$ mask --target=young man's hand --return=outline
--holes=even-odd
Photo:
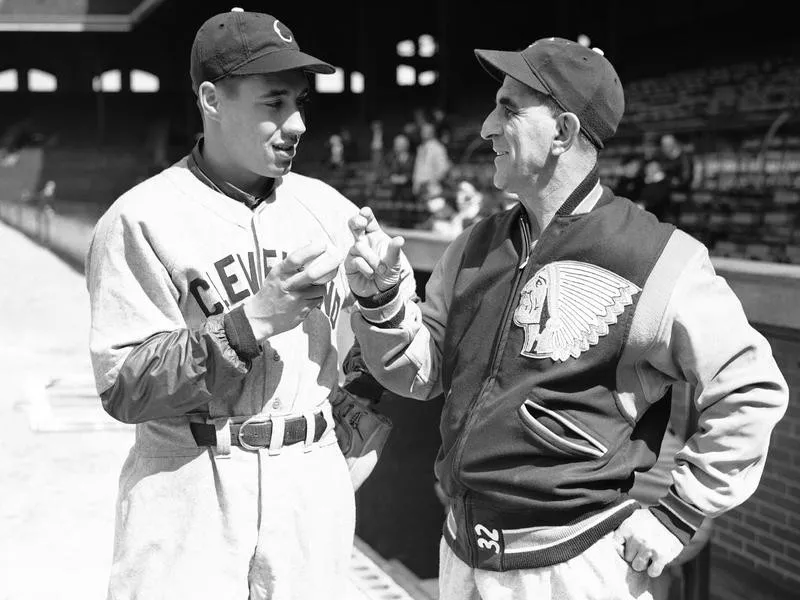
[[[391,238],[382,230],[370,208],[365,207],[348,221],[349,226],[354,238],[354,243],[345,260],[345,269],[351,289],[357,296],[368,297],[387,290],[400,282],[403,273],[402,248],[405,240],[400,236]]]
[[[649,576],[658,577],[666,566],[674,560],[683,551],[683,545],[648,509],[639,509],[626,519],[614,533],[614,538],[617,543],[617,551],[631,566],[635,571],[642,571],[646,569]]]
[[[290,330],[302,322],[314,308],[319,307],[324,297],[325,285],[335,277],[344,258],[339,250],[332,246],[321,243],[311,243],[293,252],[269,271],[256,294],[245,301],[244,310],[257,340],[261,341],[279,333]]]

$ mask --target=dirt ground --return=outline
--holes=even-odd
[[[72,385],[82,390],[91,385],[91,371],[88,353],[89,309],[83,276],[18,232],[0,222],[0,382],[0,422],[3,428],[0,437],[0,574],[0,600],[103,598],[112,551],[114,507],[119,469],[133,440],[133,428],[108,422],[98,401],[78,396],[53,420],[38,419],[33,407],[49,385]],[[31,423],[47,430],[69,425],[69,417],[79,413],[82,421],[68,432],[34,431]]]

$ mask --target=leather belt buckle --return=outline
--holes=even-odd
[[[244,436],[245,430],[248,425],[254,425],[258,424],[266,426],[271,419],[267,416],[258,415],[249,418],[239,426],[237,436],[240,447],[252,451],[257,451],[268,447],[270,443],[270,439],[271,435],[266,438],[264,445],[252,445],[244,440]]]

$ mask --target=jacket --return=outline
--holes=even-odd
[[[671,490],[651,511],[662,523],[686,544],[706,517],[714,517],[744,501],[758,485],[772,428],[786,410],[788,391],[765,339],[748,324],[739,302],[725,282],[714,274],[706,249],[699,242],[602,187],[592,174],[574,191],[536,241],[531,239],[526,213],[520,205],[476,224],[449,245],[427,284],[424,304],[397,295],[379,308],[363,308],[353,316],[353,327],[371,374],[397,394],[424,400],[445,393],[440,427],[442,443],[434,469],[452,503],[443,535],[459,557],[476,568],[503,570],[551,565],[576,556],[621,523],[638,505],[626,495],[636,471],[653,465],[670,415],[667,402],[659,402],[674,381],[687,381],[696,391],[694,400],[700,412],[699,430],[677,454]]]

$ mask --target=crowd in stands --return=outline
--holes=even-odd
[[[617,137],[600,155],[601,182],[665,221],[673,223],[704,242],[715,256],[800,264],[800,144],[800,62],[792,58],[779,58],[675,73],[669,76],[636,81],[627,86],[626,116]],[[445,114],[441,109],[428,112],[417,108],[398,132],[387,132],[380,123],[373,123],[370,147],[372,159],[368,169],[350,169],[346,177],[333,175],[327,179],[358,204],[369,204],[383,221],[396,227],[427,229],[452,238],[466,226],[514,201],[493,189],[491,156],[479,136],[480,119]],[[439,169],[429,155],[442,156],[441,146],[447,158],[447,168]],[[465,215],[462,197],[480,198],[468,205],[475,214]],[[429,131],[432,124],[434,142],[425,142],[422,134]],[[384,146],[383,135],[395,134],[390,145]],[[419,153],[426,143],[434,150]]]
[[[601,183],[702,240],[718,256],[800,264],[800,61],[790,57],[682,72],[626,83],[626,115],[616,138],[600,154]],[[365,134],[352,124],[305,148],[304,157],[314,148],[314,168],[300,171],[323,178],[360,206],[369,205],[386,225],[402,228],[427,230],[449,239],[476,221],[516,201],[495,189],[492,183],[494,169],[489,145],[477,135],[483,115],[449,114],[440,107],[416,108],[406,115],[387,114],[385,120],[373,119]],[[104,135],[88,135],[97,116],[90,110],[66,121],[53,118],[52,97],[34,121],[23,117],[6,124],[0,139],[0,191],[4,198],[42,198],[46,187],[62,206],[79,203],[106,205],[124,190],[186,152],[191,140],[171,140],[168,116],[156,112],[157,98],[149,109],[132,113],[126,104],[109,111]],[[151,130],[147,140],[137,139]]]
[[[389,225],[431,231],[448,238],[453,238],[471,224],[504,206],[499,194],[485,193],[491,185],[491,172],[475,164],[460,164],[455,161],[461,150],[454,140],[451,122],[445,111],[439,108],[428,111],[416,107],[409,120],[394,132],[387,132],[381,120],[370,122],[369,161],[361,161],[356,144],[347,145],[348,131],[345,127],[327,139],[326,173],[321,175],[359,205],[369,204],[379,218]]]

